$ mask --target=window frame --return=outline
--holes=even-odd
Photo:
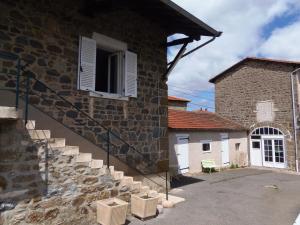
[[[91,38],[95,40],[97,44],[97,48],[98,48],[111,52],[111,55],[117,55],[118,59],[118,64],[119,68],[117,68],[118,72],[118,86],[117,88],[119,93],[114,93],[104,92],[93,90],[95,91],[89,91],[89,96],[94,97],[99,97],[103,98],[120,100],[124,100],[128,101],[129,97],[125,95],[124,89],[125,89],[125,69],[124,55],[127,50],[128,50],[127,45],[126,43],[120,41],[101,34],[94,32]],[[110,66],[108,61],[108,67],[110,70]],[[108,81],[109,83],[109,78]],[[108,87],[109,89],[109,84]]]
[[[201,145],[201,149],[203,153],[211,153],[212,151],[212,144],[211,146],[212,140],[202,140],[200,141]],[[209,144],[209,150],[204,150],[203,147],[204,144]]]

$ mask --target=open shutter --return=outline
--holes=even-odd
[[[132,97],[137,97],[137,54],[127,51],[125,53],[125,96]]]
[[[80,37],[79,56],[78,80],[78,85],[79,89],[84,90],[90,90],[95,91],[95,85],[96,63],[96,41],[92,39],[85,37]]]

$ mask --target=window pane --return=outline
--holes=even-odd
[[[260,148],[260,142],[254,141],[256,142],[252,142],[252,148]]]
[[[202,150],[205,151],[210,151],[210,143],[203,143],[202,146]]]
[[[111,57],[110,62],[110,93],[116,93],[118,92],[117,88],[118,90],[118,84],[117,86],[118,82],[118,57],[119,56],[115,55]]]
[[[260,128],[260,134],[264,134],[264,129],[262,128]]]
[[[268,128],[264,128],[264,134],[270,134],[268,132]]]
[[[110,53],[101,49],[97,49],[96,58],[96,81],[95,90],[97,91],[104,92],[108,92],[108,57]]]
[[[273,128],[269,128],[269,134],[273,135],[274,134],[273,130],[274,132]]]

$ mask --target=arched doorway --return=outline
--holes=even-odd
[[[285,152],[284,139],[284,134],[278,129],[271,127],[261,127],[256,129],[251,133],[250,140],[250,161],[252,166],[260,166],[280,168],[285,168],[286,166]]]

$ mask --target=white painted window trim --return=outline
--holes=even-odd
[[[93,39],[96,41],[97,47],[107,51],[111,51],[115,52],[120,51],[125,52],[127,49],[127,44],[118,40],[109,37],[98,33],[94,32],[92,36],[92,40]],[[89,96],[94,97],[110,99],[117,100],[128,101],[129,97],[119,94],[103,92],[89,90]],[[126,76],[123,73],[122,76]],[[124,79],[124,78],[125,77],[121,78]]]
[[[129,97],[123,96],[119,94],[108,93],[104,92],[93,91],[89,91],[89,96],[93,97],[97,97],[116,100],[128,101],[129,99]]]
[[[212,151],[212,140],[202,140],[200,141],[201,145],[201,149],[204,155],[206,153],[211,153]],[[210,150],[208,151],[204,151],[203,148],[203,144],[209,144]]]
[[[97,46],[104,50],[111,51],[125,51],[128,49],[126,43],[112,38],[98,33],[94,32],[92,36],[92,39],[96,40]]]

